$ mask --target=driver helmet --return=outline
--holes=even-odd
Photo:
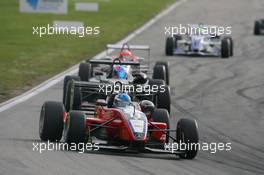
[[[119,55],[121,57],[132,57],[133,56],[131,51],[127,50],[128,51],[121,51]]]
[[[143,113],[144,112],[148,118],[149,117],[150,117],[153,112],[154,112],[155,106],[156,105],[152,104],[154,103],[148,100],[144,100],[140,102],[140,106]]]
[[[127,50],[125,51],[121,51],[119,55],[119,56],[122,60],[123,61],[136,61],[136,57],[133,55],[131,51]]]
[[[120,93],[122,94],[117,94],[115,97],[113,105],[115,106],[113,107],[126,107],[126,106],[131,104],[131,99],[129,95],[125,93]]]
[[[113,68],[113,77],[115,78],[122,79],[126,79],[127,77],[126,68],[124,66],[120,65],[115,65]]]

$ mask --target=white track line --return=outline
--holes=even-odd
[[[45,81],[39,85],[24,93],[7,101],[0,104],[0,112],[2,112],[33,97],[42,92],[53,86],[63,80],[63,78],[67,75],[76,74],[78,71],[79,64],[77,64],[65,71]],[[175,3],[168,8],[163,11],[149,21],[141,27],[136,30],[125,38],[117,43],[115,44],[119,45],[125,43],[129,41],[147,29],[155,23],[160,19],[169,13],[177,7],[183,3],[187,1],[188,0],[180,0]],[[107,51],[103,51],[95,56],[96,57],[93,58],[98,59],[105,56]]]

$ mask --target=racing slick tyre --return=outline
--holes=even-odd
[[[85,115],[83,112],[79,111],[70,111],[68,115],[68,118],[66,122],[65,121],[64,132],[64,141],[69,144],[74,143],[76,144],[83,143],[86,141],[86,133],[85,135],[86,130],[85,119]]]
[[[159,79],[164,80],[167,84],[166,75],[166,69],[164,65],[155,65],[153,69],[153,74],[152,78],[155,79]]]
[[[233,54],[233,49],[234,45],[233,47],[234,43],[232,37],[228,37],[230,36],[226,37],[227,40],[229,40],[229,44],[230,48],[229,47],[230,52],[231,53],[229,53],[232,58]]]
[[[176,134],[176,138],[179,145],[183,143],[184,144],[185,144],[187,148],[186,149],[184,153],[185,154],[179,154],[180,158],[187,159],[192,159],[196,157],[198,150],[198,145],[199,139],[197,122],[195,120],[191,119],[180,119],[177,125]]]
[[[80,78],[81,81],[88,81],[91,76],[91,69],[92,71],[91,66],[91,64],[86,62],[84,63],[80,63],[79,67],[79,71],[78,74]]]
[[[259,21],[255,21],[254,28],[254,34],[256,35],[260,35],[261,31],[260,33],[261,29],[261,21],[257,20]]]
[[[174,47],[174,38],[172,37],[167,37],[166,42],[165,52],[166,56],[172,56],[173,55]]]
[[[69,89],[71,86],[73,82],[73,80],[78,81],[80,81],[80,77],[76,76],[67,76],[64,78],[63,95],[63,103],[67,112],[71,109],[71,91]],[[72,110],[76,110],[80,109],[81,103],[81,94],[80,89],[79,87],[75,87],[74,91],[73,100]]]
[[[169,76],[169,66],[168,62],[158,61],[157,60],[156,65],[161,65],[165,66],[166,78],[166,84],[169,85],[169,79],[170,81]]]
[[[149,84],[151,89],[157,89],[157,95],[150,99],[148,98],[143,98],[140,100],[149,100],[151,101],[159,108],[167,109],[170,114],[170,105],[171,101],[170,96],[170,90],[169,86],[167,86],[163,80],[157,79],[149,79],[148,84]],[[153,87],[154,86],[156,87]]]
[[[229,57],[230,55],[230,42],[228,38],[223,38],[221,41],[221,57],[224,59]]]
[[[63,129],[63,119],[65,112],[65,110],[63,104],[59,102],[55,102],[49,101],[44,103],[41,109],[39,124],[39,134],[42,141],[48,141],[46,140],[53,141],[57,141],[57,142],[61,140],[62,133]]]
[[[158,109],[156,108],[153,113],[152,116],[153,121],[156,122],[166,123],[167,127],[167,129],[170,129],[170,125],[169,114],[167,110],[165,109]],[[166,143],[170,142],[169,141],[169,132],[167,132],[166,135]]]
[[[63,104],[65,101],[66,93],[67,89],[67,85],[69,81],[73,80],[78,81],[80,81],[80,77],[78,76],[65,76],[63,86]]]
[[[234,52],[233,54],[234,50],[233,52],[234,48],[234,42],[232,38],[230,36],[229,40],[230,38],[230,56],[234,57],[233,56]]]
[[[158,94],[157,95],[156,102],[156,106],[159,108],[167,109],[167,110],[170,114],[170,106],[171,102],[170,93],[170,89],[169,87],[165,85],[163,90],[159,90]]]

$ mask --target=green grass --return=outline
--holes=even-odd
[[[69,0],[68,15],[40,14],[19,13],[19,7],[18,0],[0,0],[0,20],[1,24],[0,31],[0,102],[5,100],[22,92],[77,63],[82,60],[93,56],[104,49],[107,43],[114,43],[122,38],[143,24],[148,20],[170,4],[176,0],[109,0],[109,2],[105,2],[98,0],[100,7],[99,12],[78,12],[74,11],[74,2],[96,2],[96,0]],[[41,38],[36,35],[32,35],[32,26],[47,26],[47,24],[52,24],[52,20],[67,20],[80,21],[84,22],[85,26],[100,26],[100,35],[96,36],[88,36],[84,38],[80,38],[76,36],[59,35],[45,36]]]

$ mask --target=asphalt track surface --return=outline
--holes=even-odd
[[[62,100],[62,82],[38,95],[0,114],[0,174],[18,174],[22,175],[37,174],[66,174],[118,174],[122,175],[135,174],[145,174],[150,175],[163,174],[208,175],[217,174],[221,175],[230,174],[264,174],[264,80],[264,56],[264,38],[252,35],[254,20],[263,17],[264,0],[223,0],[219,1],[205,0],[189,0],[161,19],[155,25],[132,40],[132,44],[149,44],[152,49],[152,59],[169,61],[170,67],[172,98],[172,105],[171,122],[174,127],[177,120],[182,117],[193,118],[198,121],[201,142],[232,142],[232,150],[219,152],[212,154],[208,151],[200,151],[196,159],[192,160],[181,160],[172,155],[138,154],[126,154],[107,152],[97,152],[80,154],[75,152],[47,151],[41,154],[33,151],[32,142],[39,141],[38,130],[38,124],[40,108],[43,102],[47,100]],[[228,26],[232,26],[232,35],[235,42],[234,57],[229,59],[193,57],[181,57],[177,56],[169,57],[164,57],[164,48],[165,44],[164,27],[170,25],[193,23],[199,22]]]

